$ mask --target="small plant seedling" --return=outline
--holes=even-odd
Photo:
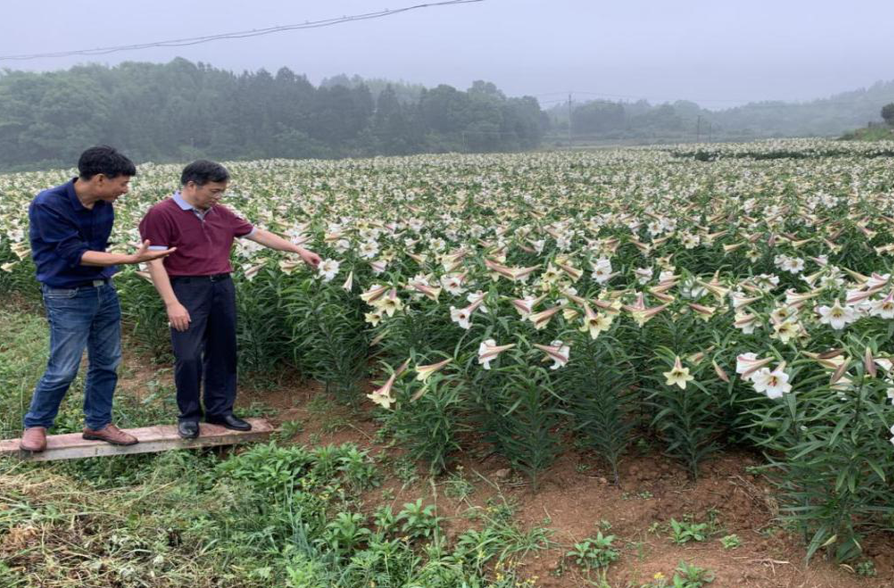
[[[282,441],[286,441],[290,440],[305,430],[302,421],[297,419],[295,420],[286,421],[281,424],[279,432],[277,434],[278,439]]]
[[[402,522],[402,531],[411,538],[428,538],[432,537],[439,527],[442,519],[435,514],[435,505],[423,506],[422,499],[417,499],[415,503],[406,503],[401,511],[397,514],[397,521]]]
[[[684,544],[691,541],[701,542],[707,538],[707,533],[708,523],[694,523],[685,521],[681,522],[672,518],[670,522],[673,543]]]
[[[394,461],[393,466],[394,475],[402,482],[404,488],[414,483],[419,480],[419,476],[415,462],[411,459],[405,456],[404,456]]]
[[[598,568],[606,567],[619,558],[620,554],[613,546],[615,537],[611,535],[604,536],[600,530],[595,538],[589,537],[580,542],[574,544],[573,549],[567,552],[565,555],[574,559],[575,563],[586,570]]]
[[[474,485],[463,476],[461,470],[451,474],[445,484],[445,494],[449,497],[459,500],[464,500],[474,493],[475,489]]]
[[[674,575],[672,584],[674,588],[701,588],[707,584],[713,582],[714,578],[713,572],[707,569],[681,561]]]
[[[735,534],[731,534],[725,536],[720,539],[721,544],[725,550],[729,550],[734,549],[742,545],[740,538]]]
[[[867,559],[856,564],[854,568],[857,575],[863,577],[874,577],[878,574],[873,560],[869,560]]]

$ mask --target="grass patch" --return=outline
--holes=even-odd
[[[395,588],[405,586],[511,588],[521,585],[511,568],[502,567],[498,574],[482,565],[495,556],[499,560],[546,546],[546,536],[541,529],[523,533],[505,519],[488,519],[484,534],[465,534],[456,543],[445,540],[440,517],[433,506],[416,500],[389,518],[362,514],[362,493],[380,484],[380,467],[368,454],[351,444],[311,448],[270,443],[234,453],[211,450],[108,457],[45,463],[22,462],[12,457],[0,460],[0,587],[80,588],[84,586],[238,588],[279,586],[297,588],[374,586]],[[6,432],[19,433],[22,413],[45,366],[48,334],[46,322],[38,315],[0,313],[0,326],[9,334],[0,350],[0,412]],[[172,419],[176,412],[170,404],[172,390],[156,378],[145,384],[150,391],[142,400],[123,394],[116,399],[116,417],[123,425],[136,426]],[[71,389],[60,413],[60,430],[81,428],[81,382]],[[270,408],[253,404],[248,413],[268,415]],[[316,414],[327,412],[329,405],[319,402]]]
[[[0,310],[0,331],[5,334],[0,346],[0,434],[5,438],[14,438],[22,433],[22,419],[28,408],[33,390],[45,368],[47,359],[49,334],[45,319],[37,315],[26,313],[12,313]]]

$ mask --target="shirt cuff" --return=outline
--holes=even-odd
[[[257,227],[253,227],[251,231],[247,234],[239,236],[236,237],[240,238],[249,238],[255,235],[258,231]]]

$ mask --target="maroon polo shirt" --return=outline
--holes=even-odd
[[[139,228],[142,240],[150,240],[152,249],[176,247],[177,251],[163,259],[164,266],[169,276],[205,276],[232,272],[230,255],[234,238],[249,235],[254,229],[253,225],[236,215],[224,206],[218,204],[203,213],[190,206],[178,194],[151,207],[141,222]]]

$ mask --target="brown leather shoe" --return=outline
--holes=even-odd
[[[131,435],[122,431],[113,424],[109,424],[99,430],[92,430],[86,427],[83,432],[83,438],[87,440],[95,440],[104,441],[113,445],[128,446],[138,443],[138,439]]]
[[[47,443],[46,438],[46,428],[38,426],[25,429],[20,444],[20,448],[21,450],[35,453],[45,451]]]

